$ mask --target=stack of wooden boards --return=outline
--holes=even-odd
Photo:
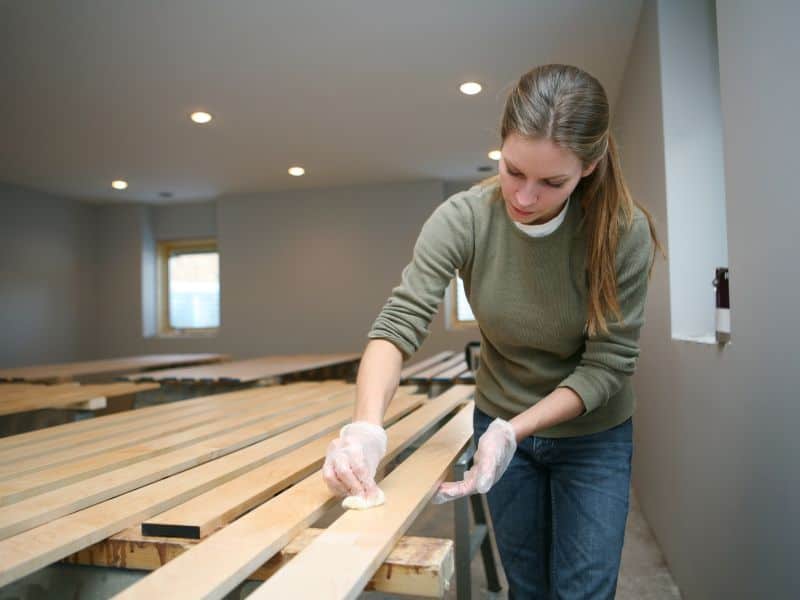
[[[149,381],[210,384],[221,383],[240,384],[272,379],[286,380],[292,378],[296,379],[306,376],[310,378],[317,373],[325,379],[341,378],[336,371],[352,370],[361,357],[358,353],[331,354],[275,355],[243,360],[239,360],[217,365],[206,365],[194,367],[160,370],[128,375],[125,379],[131,381]]]
[[[218,362],[229,359],[228,355],[211,353],[195,353],[191,354],[159,354],[145,355],[99,360],[0,369],[0,381],[42,383],[55,383],[71,381],[86,377],[107,376],[114,374],[128,373],[150,369],[184,365],[194,365]]]
[[[342,382],[308,382],[245,390],[147,408],[0,439],[0,586],[63,558],[79,563],[156,569],[119,596],[131,598],[220,598],[248,578],[270,576],[252,597],[354,598],[371,582],[377,588],[386,583],[393,592],[441,597],[452,567],[452,547],[432,544],[425,565],[407,563],[421,544],[409,537],[394,547],[469,442],[472,431],[472,386],[455,386],[433,400],[402,386],[387,410],[385,423],[389,440],[384,465],[437,426],[442,426],[380,483],[387,496],[386,505],[365,511],[348,511],[324,531],[307,529],[340,500],[330,495],[319,472],[328,443],[352,417],[356,387]],[[381,579],[380,566],[394,567],[393,576]]]
[[[73,383],[46,385],[27,383],[0,383],[0,415],[6,415],[45,409],[98,410],[106,407],[108,398],[128,395],[159,388],[159,384],[151,383],[113,383],[80,385]]]
[[[443,387],[461,383],[469,384],[474,383],[474,376],[467,364],[464,352],[445,351],[403,369],[401,373],[401,383],[415,385],[423,389],[432,389],[436,392]]]

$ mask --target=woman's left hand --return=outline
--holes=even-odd
[[[501,477],[510,463],[517,446],[515,432],[511,424],[503,419],[497,418],[492,422],[484,433],[479,439],[472,466],[465,474],[463,480],[458,482],[443,482],[432,500],[433,504],[440,504],[475,493],[486,493]]]

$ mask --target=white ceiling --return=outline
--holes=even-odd
[[[575,64],[595,75],[605,86],[613,108],[637,24],[642,0],[285,0],[281,2],[257,0],[0,0],[0,180],[80,199],[165,202],[158,193],[171,192],[176,200],[204,199],[233,193],[428,179],[462,180],[479,177],[476,167],[491,163],[485,153],[497,145],[498,122],[507,89],[522,73],[537,64],[556,62]],[[458,91],[459,83],[474,79],[484,84],[484,93],[469,98]],[[212,123],[202,127],[189,122],[189,112],[205,108],[216,117]],[[122,193],[109,189],[111,179],[127,179],[131,187]],[[292,164],[304,165],[308,175],[297,179],[286,174]]]

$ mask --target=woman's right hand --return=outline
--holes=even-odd
[[[364,421],[356,421],[343,427],[338,438],[332,441],[328,446],[323,470],[323,478],[331,492],[339,496],[359,496],[368,500],[374,498],[379,491],[375,482],[376,470],[387,450],[387,434],[383,427]]]

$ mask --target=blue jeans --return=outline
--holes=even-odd
[[[565,600],[614,598],[618,575],[628,509],[632,450],[632,418],[606,431],[568,438],[544,438],[531,436],[521,441],[506,472],[486,494],[501,560],[508,580],[510,600],[549,599]],[[474,416],[474,435],[476,443],[493,419],[475,407]]]

